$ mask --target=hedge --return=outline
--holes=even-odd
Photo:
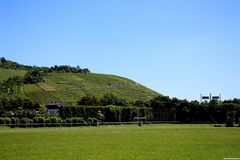
[[[0,117],[0,124],[6,124],[5,118]]]
[[[73,126],[85,126],[87,124],[82,117],[74,117],[72,118],[68,118],[64,121],[67,123],[69,123]]]
[[[116,106],[110,105],[108,106],[64,106],[60,108],[60,116],[65,119],[75,117],[84,117],[82,118],[87,119],[90,117],[97,118],[98,116],[99,111],[103,114],[106,122],[124,122],[133,121],[133,118],[136,117],[147,117],[147,119],[152,119],[152,110],[151,108],[143,107],[133,107],[135,106],[126,107]]]

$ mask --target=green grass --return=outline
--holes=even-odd
[[[44,92],[43,89],[41,89],[38,85],[34,84],[25,84],[24,87],[24,92],[25,96],[29,97],[34,101],[36,101],[42,103],[46,101],[52,101],[59,100],[50,93],[52,92]]]
[[[146,87],[126,78],[121,77],[113,75],[97,74],[91,73],[93,74],[85,74],[63,73],[50,73],[44,77],[44,83],[35,84],[31,85],[30,84],[24,85],[24,93],[20,92],[21,96],[25,96],[30,98],[35,101],[42,103],[49,101],[57,101],[55,100],[64,101],[74,101],[79,100],[82,96],[86,95],[95,96],[99,98],[102,98],[104,94],[108,93],[112,93],[121,98],[125,98],[131,100],[148,100],[160,94]],[[23,70],[16,70],[0,69],[0,80],[5,80],[11,76],[23,76],[27,72]]]
[[[75,100],[81,96],[86,95],[93,95],[100,98],[105,94],[110,92],[120,97],[127,98],[133,100],[140,99],[147,100],[159,94],[135,82],[128,79],[112,75],[96,74],[73,74],[69,73],[67,74],[53,73],[45,78],[46,83],[56,89],[53,94],[57,95],[61,99],[68,98],[65,100]]]
[[[37,128],[17,129],[0,128],[0,159],[9,160],[46,160],[44,159],[53,160],[71,160],[75,159],[84,160],[165,160],[174,159],[188,160],[192,159],[201,160],[221,160],[225,157],[240,157],[240,128],[217,128],[209,127],[209,125],[145,125],[142,127],[138,127],[135,125],[130,125],[128,126],[111,126],[89,127],[63,128]]]
[[[23,77],[26,73],[26,71],[24,70],[20,70],[8,69],[4,69],[0,68],[0,81],[6,80],[10,77],[15,76],[19,76]]]

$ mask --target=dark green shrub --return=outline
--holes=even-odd
[[[26,124],[30,123],[30,119],[28,118],[21,118],[20,121],[21,124]]]
[[[81,126],[86,125],[86,123],[83,118],[79,117],[73,117],[72,120],[73,125],[75,122],[76,124],[76,126]]]
[[[58,118],[56,117],[52,117],[48,120],[50,120],[50,123],[58,123]]]
[[[12,117],[11,120],[11,124],[18,124],[19,123],[19,119],[14,117]]]
[[[78,120],[80,119],[77,117],[73,117],[72,119],[72,123],[79,123]]]
[[[66,121],[65,119],[66,123],[69,123],[73,126],[81,126],[86,125],[86,123],[83,118],[79,117],[75,117],[71,118],[67,118]]]
[[[38,117],[37,120],[39,124],[37,125],[40,127],[46,126],[45,125],[45,118],[43,117]]]
[[[88,126],[92,126],[93,122],[93,118],[88,118],[87,120],[87,124]]]
[[[73,122],[72,118],[68,118],[64,121],[66,121],[66,123],[72,123]]]
[[[0,117],[0,124],[6,124],[5,119],[5,118]]]
[[[49,127],[54,126],[59,126],[58,122],[59,123],[61,123],[61,118],[57,117],[51,117],[46,119],[45,120],[45,125]]]
[[[11,119],[7,117],[6,119],[5,117],[5,124],[11,124]]]
[[[72,126],[72,118],[67,118],[66,120],[65,118],[65,123],[67,123],[66,126]]]
[[[62,120],[59,116],[57,119],[57,123],[62,123]]]
[[[19,127],[26,127],[30,125],[28,124],[32,122],[33,121],[28,118],[21,118],[20,121],[21,126]]]
[[[38,117],[38,123],[45,123],[45,118],[43,117]]]
[[[18,118],[12,117],[11,120],[11,127],[14,128],[14,127],[18,126],[19,120]]]
[[[36,118],[33,118],[33,123],[39,123],[38,117],[34,117]]]
[[[51,122],[50,118],[48,118],[46,119],[45,120],[46,125],[47,123],[51,123]]]
[[[50,123],[52,123],[51,126],[59,126],[58,123],[61,123],[61,118],[55,117],[51,117],[50,119]]]
[[[43,78],[44,74],[43,71],[35,70],[30,70],[32,71],[28,71],[24,78],[24,83],[28,84],[31,83],[29,84],[34,84],[39,82],[43,82]]]
[[[88,126],[98,126],[99,124],[99,120],[96,118],[88,118],[87,123]]]
[[[28,123],[28,119],[26,118],[21,118],[20,121],[21,124],[27,124]]]
[[[76,102],[80,105],[84,105],[95,106],[101,105],[100,101],[95,97],[93,96],[86,96],[82,97],[79,101]]]

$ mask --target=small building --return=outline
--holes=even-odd
[[[46,102],[45,105],[47,109],[46,114],[49,115],[59,115],[60,114],[59,110],[60,112],[60,107],[61,107],[65,104],[61,101],[57,101],[59,102]]]

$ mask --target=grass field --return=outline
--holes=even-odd
[[[240,157],[240,128],[214,128],[207,125],[145,125],[142,127],[138,127],[134,125],[119,126],[82,127],[70,128],[30,128],[24,129],[18,128],[14,129],[6,128],[0,128],[0,159],[3,160],[86,160],[166,160],[173,159],[190,160],[221,160],[225,157]]]
[[[26,73],[28,71],[23,70],[19,70],[9,69],[4,69],[0,68],[0,81],[6,80],[10,77],[14,76],[18,76],[23,77]]]

